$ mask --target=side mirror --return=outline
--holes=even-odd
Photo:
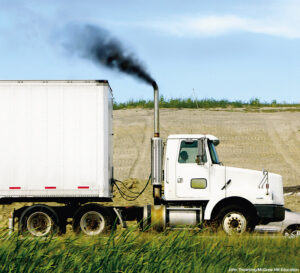
[[[196,162],[198,165],[204,165],[207,161],[206,153],[205,148],[205,139],[203,138],[198,140],[198,151],[197,155]]]

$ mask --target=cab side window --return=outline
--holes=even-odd
[[[198,141],[182,141],[180,147],[180,149],[178,157],[178,162],[181,163],[196,163],[197,154],[198,150]]]

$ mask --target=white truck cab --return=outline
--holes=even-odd
[[[284,219],[284,205],[282,181],[282,177],[276,174],[252,170],[224,166],[219,160],[216,147],[219,143],[219,139],[212,135],[201,135],[179,134],[177,135],[170,135],[167,140],[164,167],[164,200],[165,204],[179,204],[193,206],[202,204],[204,220],[211,220],[217,217],[225,208],[229,207],[234,211],[242,211],[246,213],[253,225],[259,222],[264,223],[272,221],[279,221]]]

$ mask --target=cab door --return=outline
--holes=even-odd
[[[207,161],[204,165],[197,165],[198,144],[198,140],[181,140],[176,162],[176,177],[175,175],[176,181],[176,196],[181,199],[188,200],[207,200],[210,190],[210,184],[209,177],[210,165]]]

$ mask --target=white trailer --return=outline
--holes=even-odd
[[[41,202],[31,206],[25,206],[13,212],[10,221],[12,230],[15,222],[19,222],[19,232],[27,232],[36,236],[43,236],[55,231],[62,233],[66,232],[67,219],[72,218],[73,231],[82,232],[88,235],[96,235],[112,228],[113,224],[122,224],[125,228],[127,220],[137,220],[144,227],[150,225],[158,230],[176,227],[199,226],[203,223],[217,223],[227,233],[252,231],[257,223],[267,223],[271,221],[280,221],[284,219],[282,177],[275,174],[222,166],[219,161],[215,147],[219,144],[219,140],[211,135],[172,135],[167,138],[165,159],[163,164],[163,145],[159,133],[158,87],[154,83],[154,136],[152,140],[152,157],[151,176],[153,188],[154,205],[147,205],[139,207],[106,206],[100,203],[112,201],[112,191],[116,181],[113,176],[112,141],[112,93],[107,81],[0,81],[0,127],[3,131],[0,135],[0,204],[10,204],[16,202]],[[64,204],[60,206],[49,206],[45,202],[54,202]],[[164,182],[164,193],[161,187]]]
[[[112,92],[107,82],[103,81],[1,81],[0,88],[0,126],[1,130],[0,139],[0,200],[20,198],[33,200],[35,198],[48,198],[48,199],[61,197],[66,198],[87,197],[101,199],[111,199],[112,195],[113,160],[112,155]]]

